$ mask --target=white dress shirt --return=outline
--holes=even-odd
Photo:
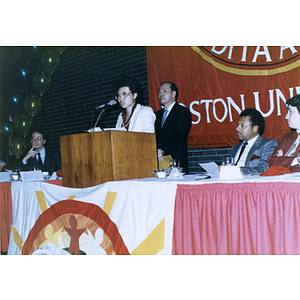
[[[248,154],[251,148],[255,142],[259,135],[258,135],[253,138],[247,141],[249,143],[246,146],[244,151],[237,165],[241,167],[243,167],[245,166],[245,162]],[[241,143],[241,145],[239,151],[237,151],[234,161],[238,160],[239,154],[244,143]]]
[[[167,117],[174,106],[176,102],[175,100],[168,108],[162,107],[165,108],[167,111]]]
[[[148,106],[144,106],[139,104],[138,103],[132,115],[130,122],[128,131],[143,132],[154,133],[155,131],[154,125],[156,117],[154,113],[152,108]],[[121,128],[123,122],[122,113],[120,113],[117,120],[116,127],[117,128]]]

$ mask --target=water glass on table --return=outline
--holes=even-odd
[[[223,157],[222,160],[222,166],[227,166],[234,165],[234,158],[232,157]]]

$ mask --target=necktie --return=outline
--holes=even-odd
[[[38,167],[41,171],[43,168],[43,164],[41,158],[41,154],[39,153],[37,153],[38,157],[37,161],[38,163]]]
[[[243,143],[245,144],[243,144],[241,149],[240,152],[239,156],[235,164],[236,165],[237,165],[244,151],[246,146],[247,146],[248,142],[247,141]]]
[[[168,111],[165,107],[164,109],[163,116],[162,117],[161,128],[162,128],[168,115]]]

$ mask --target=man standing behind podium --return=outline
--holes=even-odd
[[[243,174],[259,174],[265,172],[269,167],[268,163],[268,159],[278,144],[276,140],[263,138],[261,136],[264,132],[265,126],[265,122],[260,112],[253,108],[249,108],[242,111],[239,119],[237,123],[237,129],[236,127],[237,136],[240,141],[240,143],[234,146],[231,151],[231,157],[234,157],[234,161],[236,165],[240,166]]]
[[[46,138],[45,133],[41,130],[36,130],[32,132],[30,143],[32,147],[27,153],[21,162],[19,167],[21,171],[41,170],[49,173],[51,177],[52,173],[58,171],[56,170],[61,170],[61,165],[59,153],[57,153],[45,148]]]
[[[189,109],[177,103],[178,93],[178,87],[172,82],[162,82],[158,92],[159,103],[164,107],[156,113],[155,129],[158,152],[158,160],[161,164],[164,155],[171,155],[173,159],[176,159],[180,161],[180,165],[183,169],[183,172],[188,173],[188,165],[187,142],[188,135],[191,127],[191,114]]]

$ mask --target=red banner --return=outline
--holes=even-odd
[[[238,142],[236,135],[236,125],[241,111],[246,108],[255,108],[261,112],[266,122],[266,128],[263,137],[268,138],[273,138],[279,141],[283,134],[290,130],[285,119],[287,111],[285,102],[295,94],[300,94],[300,46],[193,46],[191,47],[147,47],[147,56],[149,91],[149,104],[156,111],[161,108],[157,95],[160,83],[164,81],[172,81],[178,86],[179,92],[178,102],[183,104],[191,110],[193,122],[188,141],[189,147],[215,147],[232,146]]]

